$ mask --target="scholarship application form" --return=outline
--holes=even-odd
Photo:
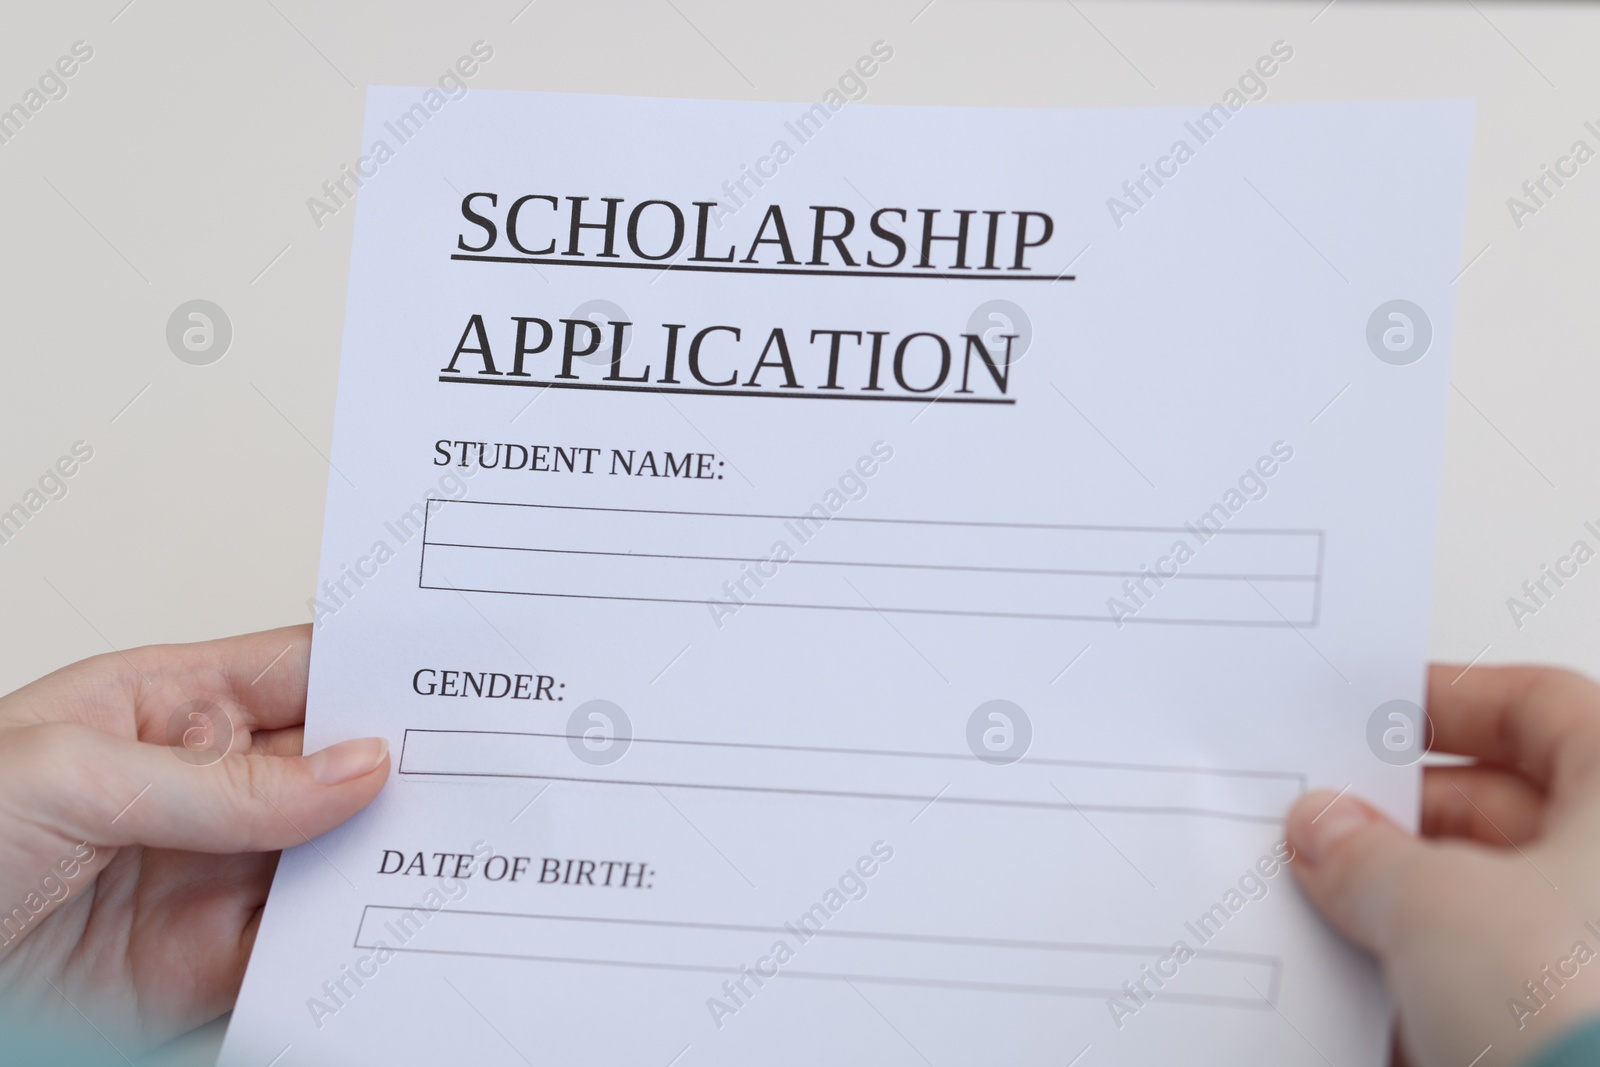
[[[1347,788],[1413,825],[1437,489],[1472,114],[1466,102],[1378,103],[1077,111],[748,103],[372,88],[368,101],[321,566],[305,745],[380,734],[392,744],[392,779],[368,812],[283,857],[222,1056],[227,1067],[369,1064],[1297,1064],[1376,1065],[1384,1059],[1390,1011],[1375,968],[1320,921],[1295,889],[1279,820],[1307,788]]]

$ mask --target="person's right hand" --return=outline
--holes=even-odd
[[[1430,767],[1424,773],[1421,839],[1412,836],[1359,800],[1324,791],[1303,796],[1288,817],[1287,838],[1298,854],[1293,866],[1303,890],[1337,929],[1379,959],[1399,1011],[1401,1061],[1416,1067],[1487,1067],[1518,1064],[1579,1021],[1600,1014],[1600,686],[1567,671],[1533,668],[1472,668],[1433,666],[1427,700],[1435,750],[1475,757],[1476,766]]]

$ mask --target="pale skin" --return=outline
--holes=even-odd
[[[100,656],[60,669],[0,700],[0,921],[18,905],[30,916],[20,935],[1,929],[0,1009],[38,1025],[85,1031],[85,1016],[127,1056],[160,1044],[229,1010],[237,994],[280,849],[329,831],[367,805],[382,787],[390,770],[386,744],[379,739],[352,739],[305,758],[301,754],[311,628],[300,626],[199,644],[154,646]],[[229,718],[234,735],[227,755],[214,762],[203,737],[192,735],[188,762],[167,744],[198,724],[182,710],[201,700]],[[92,858],[67,878],[60,863],[90,854]]]
[[[1400,1010],[1396,1062],[1416,1067],[1488,1067],[1521,1063],[1569,1026],[1600,1013],[1600,957],[1583,966],[1572,959],[1577,941],[1600,953],[1600,940],[1583,925],[1591,919],[1600,930],[1600,687],[1576,674],[1550,669],[1433,667],[1429,673],[1428,706],[1434,750],[1474,757],[1475,766],[1428,768],[1424,777],[1420,840],[1357,799],[1322,790],[1301,798],[1287,818],[1287,837],[1298,853],[1293,867],[1303,891],[1341,933],[1377,957]],[[1545,966],[1577,973],[1534,1001],[1523,983],[1545,981]],[[1507,1006],[1512,997],[1539,1011],[1519,1017]]]
[[[383,786],[391,767],[384,743],[361,738],[301,757],[310,627],[294,627],[199,644],[150,647],[83,660],[0,699],[0,909],[35,902],[20,933],[0,934],[0,1008],[40,1022],[82,1027],[85,1015],[127,1054],[154,1047],[228,1010],[238,992],[279,850],[324,833],[365,807]],[[1516,1064],[1577,1021],[1600,1013],[1600,957],[1556,987],[1541,968],[1562,966],[1581,939],[1600,952],[1584,921],[1600,926],[1600,687],[1575,674],[1535,668],[1433,668],[1428,685],[1434,749],[1475,757],[1474,767],[1431,768],[1425,773],[1421,838],[1412,836],[1351,795],[1318,791],[1301,798],[1286,822],[1300,886],[1337,929],[1377,957],[1400,1009],[1397,1061],[1415,1067]],[[235,732],[226,757],[179,758],[172,723],[196,700],[220,708]],[[1517,1018],[1506,1006],[1512,997],[1539,1011]],[[93,856],[65,876],[61,862],[89,854]],[[1531,980],[1550,990],[1536,1001],[1523,985]]]

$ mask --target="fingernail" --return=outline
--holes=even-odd
[[[339,743],[307,756],[307,764],[313,778],[321,784],[330,786],[339,784],[371,772],[383,761],[388,752],[388,741],[382,738],[360,738]]]
[[[1375,815],[1364,805],[1344,798],[1336,798],[1330,803],[1325,800],[1320,801],[1320,812],[1305,823],[1297,825],[1291,844],[1312,864],[1318,863],[1341,842],[1372,823]]]

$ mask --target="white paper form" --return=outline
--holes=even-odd
[[[346,1063],[863,1064],[1379,1064],[1389,1012],[1375,970],[1315,918],[1282,865],[1281,815],[1307,787],[1350,788],[1412,824],[1418,791],[1402,701],[1421,703],[1435,507],[1472,108],[1451,102],[1075,111],[759,104],[478,92],[430,111],[421,89],[371,89],[339,391],[306,734],[308,749],[363,734],[390,738],[395,775],[369,812],[283,859],[223,1054],[228,1067]]]

